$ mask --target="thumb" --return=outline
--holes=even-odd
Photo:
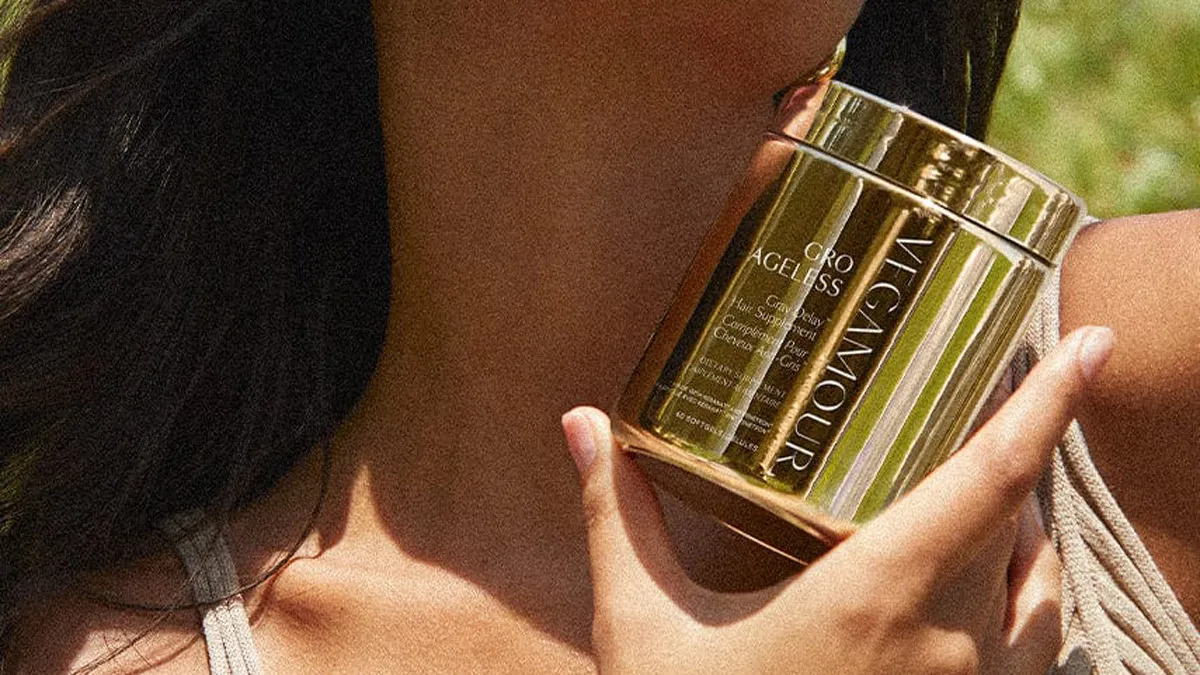
[[[614,445],[608,416],[593,408],[576,408],[563,415],[562,424],[569,449],[581,475],[583,507],[586,519],[589,553],[597,616],[629,609],[645,612],[664,592],[673,597],[691,587],[691,583],[679,564],[667,534],[658,501],[653,489],[631,458]]]

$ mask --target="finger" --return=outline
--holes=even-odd
[[[928,580],[956,573],[964,563],[973,559],[982,545],[1005,519],[1015,517],[1047,464],[1087,384],[1105,362],[1114,342],[1111,331],[1105,328],[1086,327],[1074,331],[1042,360],[1000,410],[958,451],[911,492],[859,533],[871,538],[884,537],[890,546],[897,536],[904,541],[892,557],[901,564],[922,570]]]
[[[1003,660],[1009,664],[1005,672],[1020,673],[1044,673],[1055,661],[1061,645],[1061,567],[1054,548],[1037,520],[1032,502],[1028,502],[1022,514],[1021,526],[1009,571],[1009,602],[1006,638],[1007,657]]]
[[[626,612],[632,609],[640,613],[654,610],[653,602],[665,592],[670,596],[687,591],[692,584],[679,565],[668,537],[657,498],[652,488],[633,461],[613,443],[610,422],[605,414],[593,408],[575,408],[562,417],[562,423],[572,455],[580,472],[597,617],[612,611]]]

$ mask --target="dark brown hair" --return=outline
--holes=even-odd
[[[985,136],[991,109],[1018,19],[1020,0],[867,0],[858,20],[848,35],[848,51],[839,78],[922,113],[947,125],[981,139]]]
[[[385,195],[369,3],[364,0],[33,0],[19,13],[14,0],[0,0],[0,62],[12,58],[0,112],[0,633],[20,606],[93,569],[148,552],[155,523],[166,515],[199,507],[219,521],[268,490],[298,459],[326,440],[360,396],[379,353],[387,311],[389,277]],[[981,136],[1016,18],[1017,0],[869,0],[853,32],[842,78]]]
[[[6,623],[19,603],[69,581],[75,574],[149,551],[156,521],[174,512],[203,507],[219,519],[264,492],[300,457],[327,439],[365,387],[381,343],[390,292],[386,208],[369,3],[320,0],[78,0],[39,2],[15,29],[19,39],[0,116],[0,623]]]

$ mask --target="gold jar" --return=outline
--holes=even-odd
[[[734,529],[796,560],[809,561],[906,492],[956,448],[1016,347],[1041,289],[1061,260],[1085,213],[1082,202],[1063,188],[994,149],[899,106],[837,82],[814,82],[793,91],[778,127],[766,135],[745,178],[706,239],[614,411],[615,435],[658,484]]]

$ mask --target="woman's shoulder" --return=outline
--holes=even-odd
[[[1061,329],[1064,334],[1079,325],[1096,324],[1112,327],[1118,340],[1113,354],[1077,414],[1098,470],[1194,621],[1200,614],[1200,579],[1192,573],[1200,564],[1200,493],[1194,489],[1200,481],[1200,465],[1194,461],[1200,437],[1200,210],[1129,217],[1100,223],[1083,230],[1063,266],[1060,301]]]
[[[1104,413],[1104,426],[1112,426],[1125,440],[1152,439],[1193,443],[1200,428],[1200,209],[1125,218],[1098,223],[1082,231],[1063,265],[1060,299],[1061,329],[1063,335],[1081,325],[1107,325],[1115,331],[1117,344],[1112,356],[1088,398],[1081,420]]]
[[[1130,217],[1100,222],[1081,232],[1063,265],[1061,297],[1062,333],[1084,324],[1104,324],[1115,329],[1120,347],[1106,369],[1101,388],[1131,404],[1129,393],[1161,393],[1166,386],[1174,395],[1194,394],[1195,376],[1200,375],[1200,358],[1195,358],[1200,332],[1200,209]]]

